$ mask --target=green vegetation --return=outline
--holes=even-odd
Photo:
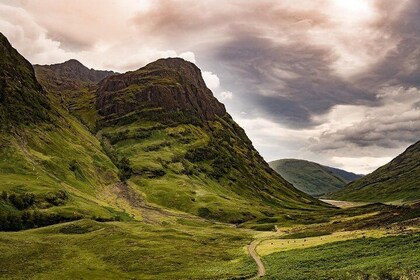
[[[420,267],[420,258],[418,250],[420,239],[420,234],[386,237],[377,239],[373,238],[363,238],[340,242],[336,242],[305,249],[299,249],[276,253],[265,256],[263,260],[267,267],[267,276],[263,279],[291,279],[295,280],[302,279],[401,279],[418,279]]]
[[[275,161],[269,163],[271,167],[285,179],[293,184],[298,189],[313,196],[319,196],[327,193],[336,191],[342,188],[349,182],[348,178],[356,179],[361,176],[341,170],[328,167],[312,162],[303,160],[293,159],[283,159]]]
[[[253,275],[256,269],[256,265],[246,254],[243,248],[251,239],[251,235],[245,231],[239,231],[231,227],[214,225],[206,223],[196,223],[188,225],[151,225],[135,222],[126,222],[100,223],[89,220],[83,220],[75,222],[52,226],[40,229],[30,230],[13,233],[0,232],[0,278],[26,279],[30,278],[43,279],[72,279],[81,277],[89,279],[215,279],[248,278]]]
[[[416,201],[420,199],[420,141],[411,146],[404,152],[390,162],[364,177],[349,184],[344,188],[337,192],[325,196],[332,199],[353,201],[384,202],[395,202]]]

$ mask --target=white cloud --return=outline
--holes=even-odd
[[[380,166],[384,165],[389,162],[394,158],[392,157],[353,157],[355,158],[349,157],[332,157],[332,161],[334,162],[336,167],[344,167],[348,170],[350,170],[358,174],[367,174],[378,168]]]
[[[222,101],[225,100],[229,99],[229,100],[233,98],[233,93],[230,91],[224,91],[220,93],[220,97]]]
[[[202,75],[205,82],[208,88],[213,91],[217,89],[220,85],[220,82],[219,77],[211,72],[207,71],[202,71]]]
[[[195,63],[196,63],[195,56],[196,55],[192,52],[188,51],[189,52],[184,52],[180,54],[179,53],[179,57],[184,59],[190,62]]]

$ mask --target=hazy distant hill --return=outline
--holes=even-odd
[[[270,166],[284,178],[293,184],[296,188],[313,196],[318,196],[330,192],[337,191],[349,182],[362,176],[347,171],[335,168],[324,166],[317,163],[304,160],[294,159],[284,159],[270,162]]]
[[[420,199],[420,141],[408,147],[405,151],[390,162],[364,177],[349,184],[339,191],[326,196],[329,198],[341,200],[360,201],[376,201],[383,202],[399,200],[412,201]]]

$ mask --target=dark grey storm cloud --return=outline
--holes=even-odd
[[[261,115],[295,128],[301,128],[320,124],[313,120],[311,116],[326,113],[333,106],[339,104],[355,104],[374,105],[376,100],[375,94],[367,88],[360,88],[333,74],[329,66],[332,62],[333,54],[326,49],[301,43],[295,43],[287,45],[277,44],[270,39],[259,37],[244,35],[233,40],[222,46],[216,55],[218,61],[223,61],[222,68],[217,68],[217,73],[223,73],[221,77],[222,83],[231,85],[234,91],[239,92],[249,112]]]
[[[376,84],[380,84],[387,83],[391,85],[403,85],[407,87],[414,86],[420,86],[420,1],[413,0],[409,2],[400,16],[392,19],[387,18],[379,24],[379,29],[385,33],[399,41],[395,49],[389,53],[384,59],[380,61],[360,77],[360,82],[367,87]],[[389,1],[385,1],[382,7],[392,13],[393,3]]]
[[[391,2],[378,3],[378,7],[385,16],[377,23],[377,30],[397,42],[396,47],[380,60],[351,79],[342,78],[332,70],[331,66],[336,58],[331,49],[300,40],[296,42],[285,42],[277,43],[278,38],[268,37],[254,29],[249,33],[241,31],[231,35],[230,39],[216,48],[208,60],[215,73],[219,73],[222,84],[229,85],[229,89],[239,94],[234,104],[241,104],[240,108],[246,112],[248,117],[262,116],[290,128],[300,129],[314,127],[323,121],[315,117],[327,113],[336,105],[362,105],[374,108],[388,105],[391,99],[383,98],[380,93],[382,89],[392,86],[400,86],[406,89],[420,86],[420,1],[412,0],[398,16],[391,16],[394,8]],[[349,143],[362,147],[373,145],[389,148],[408,144],[420,140],[419,113],[412,115],[408,123],[397,118],[390,119],[390,124],[384,123],[380,114],[375,118],[366,119],[357,126],[334,132],[326,132],[321,138],[324,144],[317,148],[334,149],[338,145],[344,146]],[[414,105],[419,103],[420,97],[417,92],[410,101]],[[392,105],[389,105],[388,115],[393,113]],[[218,64],[210,63],[217,60]]]

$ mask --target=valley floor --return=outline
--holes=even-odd
[[[419,219],[416,213],[411,212],[415,217],[402,218],[400,222],[379,224],[378,220],[388,216],[388,212],[369,208],[353,208],[329,218],[327,222],[306,225],[276,226],[276,231],[258,231],[194,219],[178,218],[176,223],[147,224],[142,222],[98,222],[87,219],[40,228],[17,232],[0,232],[0,279],[209,279],[309,279],[419,279],[420,263],[420,240]],[[360,229],[349,227],[351,225],[360,225]]]

